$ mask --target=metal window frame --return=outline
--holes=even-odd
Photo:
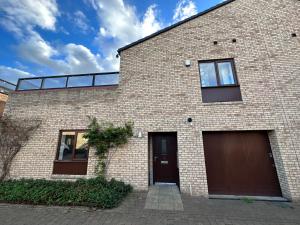
[[[88,147],[87,154],[87,159],[75,159],[75,155],[76,145],[78,133],[84,133],[88,130],[86,129],[71,129],[67,130],[60,130],[59,132],[59,136],[58,140],[56,156],[54,161],[59,162],[86,162],[88,161],[89,153],[89,149]],[[75,132],[75,137],[72,150],[72,160],[58,160],[59,154],[61,143],[62,136],[63,132]]]
[[[41,88],[42,90],[51,89],[59,89],[67,87],[66,86],[66,82],[67,84],[68,77],[53,77],[49,78],[50,77],[46,78],[43,79]],[[44,88],[45,81],[48,79],[50,79],[53,78],[55,79],[56,78],[60,79],[58,78],[67,78],[65,80],[64,87],[53,87],[49,88],[48,86],[48,88]]]
[[[237,76],[235,62],[233,58],[229,58],[227,59],[220,59],[206,60],[202,60],[198,61],[199,72],[200,76],[200,80],[201,88],[209,88],[228,87],[237,87],[239,86],[239,82]],[[212,63],[214,64],[215,74],[216,74],[217,86],[211,86],[203,87],[202,84],[202,76],[200,68],[200,64],[202,63]],[[220,75],[218,65],[219,63],[223,63],[225,62],[229,62],[231,65],[231,67],[233,75],[234,80],[234,84],[232,84],[222,85],[220,81]]]
[[[0,82],[3,82],[5,85],[5,83],[9,85],[14,86],[16,88],[17,85],[8,81],[4,80],[0,78]]]
[[[43,80],[45,80],[41,77],[37,77],[33,78],[21,78],[19,79],[16,87],[16,91],[20,91],[33,90],[41,90],[43,85]],[[19,90],[20,82],[24,80],[41,80],[41,84],[40,82],[39,88],[31,89],[21,90],[23,89]]]
[[[116,86],[119,84],[103,85],[95,85],[95,76],[98,75],[107,75],[120,74],[120,72],[108,72],[104,73],[98,73],[80,74],[66,75],[48,76],[39,77],[27,78],[20,78],[16,86],[16,91],[27,91],[44,90],[63,89],[83,88],[90,87],[97,87],[112,86]],[[87,86],[80,86],[72,87],[68,87],[68,82],[70,77],[76,77],[78,76],[92,76],[92,84]],[[63,87],[45,88],[43,88],[43,84],[45,79],[54,78],[64,78],[62,77],[66,77],[65,86]],[[42,79],[40,87],[36,89],[29,89],[21,90],[19,89],[20,85],[21,82],[25,80],[35,80],[39,79]]]

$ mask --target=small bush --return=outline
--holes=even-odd
[[[128,193],[132,191],[132,187],[121,182],[113,179],[109,181],[101,177],[90,179],[80,179],[75,182],[65,181],[52,181],[41,179],[35,180],[31,179],[11,180],[0,182],[0,202],[33,204],[52,205],[69,206],[84,206],[102,208],[112,208],[118,206],[122,200],[126,197]]]

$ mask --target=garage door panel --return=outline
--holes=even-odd
[[[267,132],[253,132],[204,132],[203,136],[207,174],[209,194],[246,195],[282,196],[273,160],[270,156],[271,150]]]

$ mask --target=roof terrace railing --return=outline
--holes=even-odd
[[[83,74],[69,75],[53,76],[49,76],[29,78],[23,78],[19,79],[16,90],[18,91],[35,90],[59,89],[78,88],[87,87],[110,86],[114,85],[118,85],[119,81],[119,72],[110,72],[106,73],[101,73]]]
[[[2,79],[0,79],[0,92],[3,93],[8,93],[10,91],[14,91],[16,89],[16,85],[12,83]]]

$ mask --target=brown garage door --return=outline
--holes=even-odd
[[[246,132],[204,132],[203,136],[208,184],[208,188],[209,194],[234,195],[263,196],[282,196],[274,162],[270,145],[267,132],[248,131]]]

